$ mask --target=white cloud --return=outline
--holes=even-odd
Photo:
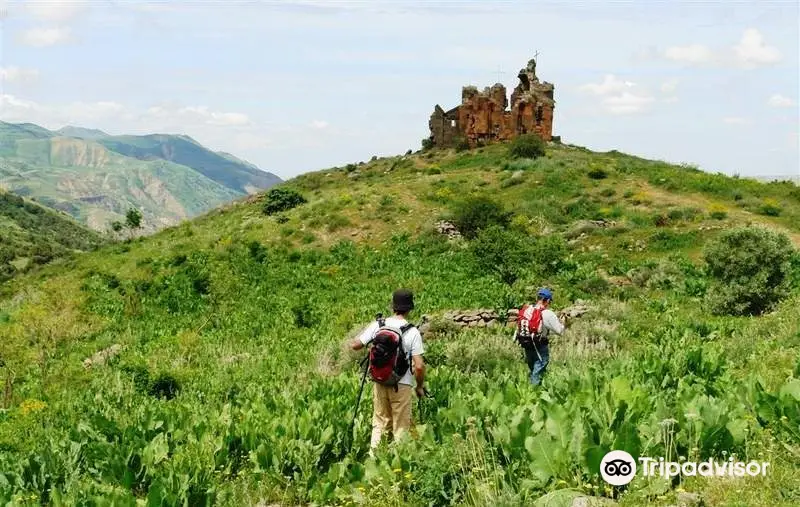
[[[644,90],[640,90],[635,82],[620,79],[611,74],[607,74],[600,83],[590,83],[580,86],[579,90],[590,95],[601,97],[600,103],[603,110],[611,114],[620,115],[642,113],[655,99]]]
[[[73,18],[82,12],[87,8],[87,3],[73,0],[34,0],[26,3],[26,10],[32,15],[40,19],[56,21],[65,21]]]
[[[748,122],[748,120],[744,118],[740,117],[726,117],[722,119],[723,122],[730,125],[746,125]]]
[[[645,111],[654,100],[653,97],[639,94],[634,94],[626,91],[619,95],[610,96],[603,99],[602,103],[606,111],[612,114],[619,115],[636,114]]]
[[[786,97],[780,94],[773,94],[768,100],[768,105],[772,107],[781,107],[783,108],[796,106],[797,102],[789,97]]]
[[[744,31],[738,43],[725,48],[711,48],[702,44],[692,44],[684,46],[671,46],[662,52],[663,57],[672,61],[689,65],[703,66],[710,65],[739,68],[751,69],[761,66],[775,64],[783,58],[780,52],[776,47],[767,45],[760,31],[754,28],[749,28]]]
[[[25,100],[9,94],[0,94],[0,119],[13,122],[24,122],[31,121],[42,109],[40,105],[34,102]]]
[[[178,120],[177,124],[189,122],[217,126],[236,126],[238,127],[251,125],[252,121],[246,114],[233,112],[226,112],[212,111],[206,106],[192,106],[178,107],[173,105],[161,106],[159,105],[148,108],[145,113],[146,117],[162,119],[169,119]]]
[[[311,123],[311,127],[318,130],[327,128],[329,125],[329,123],[323,120],[313,120]]]
[[[714,54],[712,50],[706,46],[699,44],[694,44],[687,46],[675,46],[667,48],[664,52],[664,56],[670,60],[682,63],[693,64],[703,64],[711,62],[714,58]]]
[[[71,42],[73,39],[70,28],[60,27],[54,28],[35,28],[23,31],[19,36],[19,40],[22,44],[35,47],[46,47]]]
[[[628,81],[624,81],[611,74],[607,74],[600,83],[590,83],[580,86],[580,90],[587,93],[600,96],[624,92],[628,88],[634,87],[635,83]]]
[[[209,125],[222,126],[242,126],[250,124],[251,122],[248,116],[242,113],[222,112],[212,111],[206,106],[189,106],[181,108],[177,111],[179,115],[184,115],[188,117],[193,117]]]
[[[10,66],[6,67],[0,67],[0,81],[12,83],[18,82],[19,83],[28,83],[36,80],[39,76],[39,70],[22,68],[14,66]]]
[[[782,56],[779,50],[772,46],[767,46],[764,42],[762,34],[756,29],[750,28],[745,31],[739,43],[733,47],[738,64],[748,68],[753,68],[762,65],[768,65],[776,63],[780,61]]]
[[[677,79],[671,79],[661,84],[660,89],[664,94],[673,94],[677,89],[678,83],[679,83]]]
[[[0,105],[4,106],[0,110],[0,111],[5,112],[5,108],[35,109],[39,106],[34,102],[18,98],[13,95],[7,94],[2,94],[0,97]]]

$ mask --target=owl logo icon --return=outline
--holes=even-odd
[[[604,481],[615,486],[622,486],[631,482],[635,476],[636,472],[636,462],[630,454],[624,451],[619,450],[615,450],[607,453],[603,458],[600,465],[600,474]]]

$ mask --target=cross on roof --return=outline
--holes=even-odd
[[[502,72],[500,66],[498,65],[496,73],[497,75],[497,82],[500,82],[502,78],[501,76],[505,74],[505,72]]]

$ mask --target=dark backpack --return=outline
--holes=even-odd
[[[527,348],[547,340],[541,332],[542,324],[542,314],[543,308],[526,304],[520,309],[518,314],[516,339],[520,346]]]
[[[379,327],[372,339],[369,354],[369,371],[371,380],[382,385],[393,387],[397,387],[399,381],[409,369],[411,363],[410,354],[406,354],[403,348],[403,336],[413,325],[409,323],[399,328],[387,325],[382,317],[378,321]]]

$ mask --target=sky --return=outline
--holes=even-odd
[[[537,75],[555,86],[554,132],[562,141],[600,151],[617,150],[649,158],[694,165],[706,171],[747,176],[800,177],[798,93],[800,89],[800,8],[797,1],[721,2],[525,2],[293,1],[274,2],[205,1],[141,2],[118,0],[79,2],[0,0],[0,119],[12,122],[32,122],[54,130],[68,124],[101,129],[112,134],[176,133],[190,136],[212,149],[230,152],[286,179],[306,172],[419,149],[422,138],[429,136],[428,119],[436,103],[447,109],[460,103],[462,85],[490,86],[498,81],[513,89],[518,71],[538,52]]]

